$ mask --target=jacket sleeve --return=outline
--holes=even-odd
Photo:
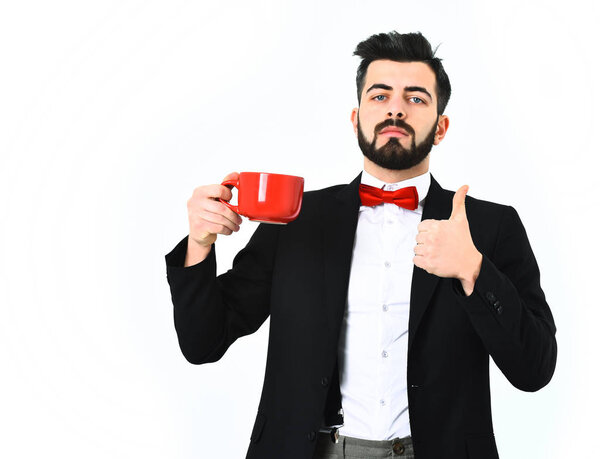
[[[174,311],[175,327],[181,351],[189,363],[198,364],[218,361],[236,338],[255,332],[269,316],[271,281],[278,234],[278,229],[273,225],[260,224],[244,249],[239,252],[234,259],[232,269],[217,277],[216,268],[215,246],[213,244],[209,255],[204,261],[189,267],[183,267],[184,263],[188,237],[184,238],[165,258],[167,266],[167,279],[170,287]]]
[[[540,272],[522,223],[514,207],[506,206],[502,218],[495,247],[491,259],[484,254],[480,271],[471,295],[466,297],[459,280],[454,279],[454,289],[459,299],[488,352],[496,364],[513,386],[525,391],[536,391],[546,385],[553,375],[557,359],[556,329],[552,315],[540,285]]]

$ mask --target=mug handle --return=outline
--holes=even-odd
[[[223,182],[220,184],[224,186],[234,187],[238,189],[239,191],[239,180],[227,180]],[[226,201],[220,198],[219,197],[219,201],[226,205],[229,208],[235,212],[238,213],[238,206],[233,205]]]

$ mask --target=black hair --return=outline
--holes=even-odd
[[[428,65],[434,73],[436,78],[437,111],[438,115],[443,114],[449,100],[451,92],[451,87],[449,79],[444,69],[440,58],[434,56],[437,50],[432,50],[431,44],[420,32],[400,34],[395,31],[373,35],[358,44],[353,54],[362,58],[357,70],[356,78],[358,101],[360,105],[362,91],[364,87],[367,69],[371,62],[378,60],[390,60],[400,62],[422,62]]]

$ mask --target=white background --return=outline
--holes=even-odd
[[[599,3],[588,1],[337,1],[149,1],[107,1],[2,1],[0,8],[0,302],[0,456],[6,458],[185,458],[244,457],[262,386],[268,327],[235,343],[220,362],[199,367],[188,364],[178,349],[163,256],[187,233],[186,202],[196,185],[219,182],[229,171],[262,170],[305,176],[307,190],[353,180],[363,163],[348,117],[356,102],[354,79],[358,58],[351,55],[358,42],[377,32],[421,31],[438,49],[453,85],[448,136],[431,154],[431,171],[444,188],[454,189],[469,183],[471,196],[515,206],[522,218],[541,269],[541,281],[558,327],[559,358],[554,380],[539,393],[520,393],[492,366],[493,416],[501,458],[586,457],[596,449],[598,397],[598,312],[597,259],[598,196],[594,186],[597,164]],[[218,239],[219,271],[224,271],[256,227],[246,220],[240,233]]]

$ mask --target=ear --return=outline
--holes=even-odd
[[[351,121],[353,125],[354,132],[357,137],[358,133],[358,112],[359,108],[356,107],[352,109],[351,117]]]
[[[445,136],[449,126],[449,120],[448,116],[444,115],[440,115],[438,120],[437,127],[433,144],[438,145],[442,141]]]

